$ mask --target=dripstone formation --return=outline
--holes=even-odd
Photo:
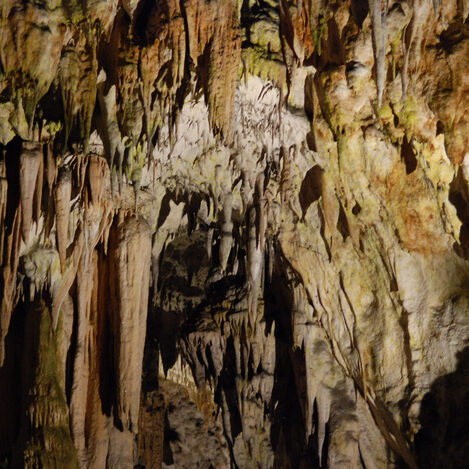
[[[36,469],[275,468],[460,469],[469,467],[469,0],[2,0],[0,30],[0,467]]]

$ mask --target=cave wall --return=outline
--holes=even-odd
[[[2,467],[93,468],[173,467],[348,468],[460,468],[469,466],[469,380],[467,372],[469,339],[469,161],[469,2],[465,0],[214,0],[6,1],[1,4],[0,43],[0,376],[0,463]]]

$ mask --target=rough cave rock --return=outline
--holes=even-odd
[[[2,0],[0,30],[0,467],[35,469],[277,468],[462,469],[469,465],[469,0]]]

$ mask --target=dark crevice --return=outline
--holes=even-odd
[[[351,9],[353,18],[357,26],[361,29],[363,23],[368,13],[369,4],[368,6],[368,0],[351,0]]]
[[[463,177],[461,169],[454,178],[450,185],[449,196],[449,200],[456,209],[457,215],[462,224],[460,228],[459,239],[462,251],[460,254],[466,253],[469,248],[469,203],[467,195],[466,183]]]
[[[164,436],[163,451],[163,460],[164,464],[169,465],[174,465],[174,460],[173,455],[170,444],[171,441],[178,441],[179,439],[177,432],[170,427],[168,417],[166,413],[165,416]]]
[[[361,212],[361,207],[357,201],[352,209],[352,214],[356,216]]]
[[[302,215],[304,220],[307,211],[311,204],[319,199],[322,193],[322,177],[323,171],[321,167],[316,165],[308,171],[305,176],[302,182],[299,195],[299,199],[302,210]]]
[[[266,298],[271,298],[265,306],[270,310],[269,314],[275,316],[277,325],[275,330],[276,340],[276,359],[274,385],[270,407],[272,410],[271,443],[275,454],[274,467],[279,468],[316,467],[311,465],[315,459],[313,446],[305,438],[305,426],[303,408],[306,398],[305,364],[304,353],[301,349],[292,350],[293,340],[291,322],[291,314],[293,314],[293,297],[291,288],[288,288],[285,274],[276,274],[273,279],[271,286],[266,293]]]
[[[412,396],[415,386],[415,375],[412,362],[412,358],[411,339],[409,329],[409,314],[403,306],[400,321],[400,325],[403,331],[404,343],[403,342],[405,362],[407,371],[407,378],[408,382],[404,392],[404,398],[400,403],[401,420],[402,420],[400,431],[405,435],[410,431],[410,424],[408,416],[410,407],[412,402]]]
[[[226,398],[227,408],[226,410],[220,401],[216,402],[222,406],[222,410],[224,412],[228,411],[230,426],[229,433],[231,433],[233,442],[236,437],[242,430],[242,423],[239,408],[239,404],[236,389],[235,375],[234,370],[236,370],[236,358],[234,341],[232,336],[230,336],[227,341],[225,354],[223,358],[224,362],[222,371],[219,377],[219,390],[216,394],[220,398],[222,392]],[[227,429],[225,429],[225,433],[227,433]]]
[[[447,468],[456,469],[464,469],[469,468],[469,347],[467,346],[457,354],[458,363],[455,371],[436,379],[433,383],[430,390],[423,398],[419,418],[420,418],[421,428],[415,437],[414,445],[419,467],[431,469]]]
[[[21,408],[22,404],[22,367],[18,365],[23,362],[23,355],[25,346],[24,341],[24,334],[26,314],[26,309],[21,302],[13,312],[8,334],[5,341],[5,360],[3,365],[0,369],[0,413],[2,420],[2,424],[0,427],[0,462],[3,460],[8,462],[12,456],[12,451],[15,445],[19,429]]]
[[[401,157],[405,163],[406,169],[406,174],[410,174],[416,170],[417,166],[417,161],[414,150],[412,144],[408,141],[406,137],[404,137],[401,147]]]
[[[347,236],[349,236],[348,220],[344,209],[341,203],[339,201],[339,215],[337,223],[337,229],[340,233],[341,234],[344,241],[346,240]]]

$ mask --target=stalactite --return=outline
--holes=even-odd
[[[268,278],[271,282],[274,269],[275,261],[275,252],[274,248],[273,243],[271,240],[267,240],[268,263]]]
[[[46,176],[49,192],[50,195],[53,189],[54,183],[56,179],[57,175],[57,171],[56,162],[53,153],[53,149],[51,148],[51,144],[46,144]]]
[[[313,345],[310,338],[312,334],[308,334],[304,343],[305,355],[306,383],[306,410],[305,414],[306,428],[306,434],[307,436],[311,435],[313,422],[314,406],[317,395],[318,381],[313,375],[312,371],[314,367],[314,358]]]
[[[42,199],[43,188],[44,170],[44,160],[41,154],[39,158],[39,166],[38,170],[34,196],[34,217],[37,223],[41,215]],[[42,154],[42,148],[41,151]]]
[[[86,423],[88,403],[88,390],[90,375],[91,348],[90,339],[90,318],[91,300],[93,288],[93,281],[95,278],[95,269],[97,269],[97,255],[86,248],[79,262],[76,279],[77,287],[77,325],[76,348],[74,359],[73,380],[74,384],[71,394],[70,408],[72,417],[71,422],[71,427],[74,444],[77,449],[80,465],[85,465],[87,460],[86,441]]]
[[[103,190],[104,179],[106,175],[107,166],[107,162],[103,158],[99,157],[90,157],[88,165],[88,179],[90,188],[91,196],[91,201],[94,206],[99,206],[102,198]]]
[[[233,243],[233,237],[232,206],[233,204],[231,191],[223,196],[222,205],[222,209],[220,229],[221,229],[219,253],[220,265],[223,272],[226,272],[229,257]]]
[[[98,95],[101,113],[98,129],[106,150],[106,155],[111,173],[114,173],[114,166],[117,162],[117,170],[122,171],[119,162],[123,161],[124,146],[116,117],[117,113],[116,96],[116,86],[113,85],[107,89],[106,74],[103,69],[99,74],[97,83]]]
[[[407,98],[408,89],[409,83],[409,67],[411,44],[412,46],[414,35],[414,23],[411,18],[410,22],[405,29],[404,40],[407,34],[410,38],[407,45],[406,44],[407,41],[402,41],[403,56],[402,77],[402,99],[404,103]],[[414,11],[412,11],[412,18],[414,14]]]
[[[33,142],[24,142],[20,158],[20,195],[22,211],[22,235],[25,242],[28,241],[33,219],[33,203],[39,171],[41,167],[41,162],[43,157],[41,144]]]
[[[68,246],[68,236],[70,212],[71,188],[72,185],[70,171],[68,167],[60,168],[55,190],[56,224],[57,244],[60,260],[61,272],[64,273],[66,264],[66,250]]]
[[[330,408],[331,402],[329,394],[329,390],[321,388],[318,392],[316,398],[316,402],[318,414],[318,450],[320,467],[322,464],[322,457],[323,447],[326,436],[326,425],[329,420],[330,412]]]
[[[145,221],[134,218],[123,218],[116,223],[111,231],[111,235],[109,253],[111,265],[110,283],[113,308],[113,324],[116,386],[116,414],[123,427],[133,432],[137,431],[140,400],[141,374],[146,326],[146,322],[151,252],[151,235],[149,227]]]
[[[291,173],[291,163],[289,154],[286,148],[285,149],[282,145],[281,149],[280,156],[283,162],[283,166],[282,166],[280,186],[281,200],[284,205],[290,200]]]
[[[263,273],[262,266],[264,257],[259,242],[260,236],[258,236],[259,232],[259,207],[253,206],[249,209],[248,216],[248,234],[247,257],[247,275],[248,297],[248,309],[249,315],[257,315],[257,306],[260,287]]]
[[[264,249],[264,245],[267,217],[268,217],[267,210],[267,201],[265,195],[264,182],[265,178],[263,173],[260,173],[257,177],[255,187],[255,202],[257,206],[257,241],[259,248],[263,253]]]
[[[15,213],[13,224],[11,232],[8,236],[5,246],[6,255],[2,267],[2,276],[3,296],[1,300],[0,321],[0,366],[3,365],[5,357],[5,338],[8,332],[11,316],[15,305],[16,293],[16,279],[20,254],[21,234],[21,207],[18,207]]]
[[[52,305],[52,317],[53,319],[52,324],[55,330],[57,326],[61,307],[63,302],[69,293],[71,287],[75,280],[80,260],[83,253],[85,241],[84,240],[84,233],[82,227],[79,226],[75,235],[71,257],[71,261],[62,277],[61,281],[52,291],[53,296]]]
[[[235,98],[235,92],[241,53],[241,39],[239,33],[239,20],[237,8],[235,2],[225,0],[221,2],[207,2],[203,5],[193,0],[184,0],[181,5],[186,18],[188,30],[189,50],[192,61],[198,66],[198,71],[209,108],[209,120],[216,133],[221,133],[226,143],[232,143],[234,137],[233,124],[233,113]]]
[[[371,17],[375,55],[376,81],[377,89],[378,107],[380,107],[382,103],[383,94],[385,82],[385,63],[386,41],[386,28],[387,6],[387,0],[369,0],[369,8],[371,13]]]
[[[250,181],[250,175],[245,171],[242,172],[242,177],[241,194],[243,205],[243,213],[247,213],[247,212],[252,200],[252,187]]]
[[[206,234],[206,244],[205,242],[207,257],[210,262],[212,255],[213,237],[214,233],[214,229],[213,227],[209,227]]]
[[[67,356],[70,349],[72,338],[74,322],[74,308],[73,301],[70,295],[65,298],[61,308],[58,326],[56,330],[57,350],[57,371],[59,386],[64,390],[66,390],[67,376]]]
[[[78,102],[79,97],[76,92],[78,85],[79,75],[79,59],[74,47],[65,47],[60,61],[59,68],[61,81],[62,103],[63,103],[65,127],[65,137],[64,146],[67,146],[73,123],[74,116]]]
[[[0,228],[0,266],[4,265],[3,264],[4,248],[5,235],[6,235],[4,226],[6,214],[7,204],[8,182],[5,172],[5,166],[3,161],[0,161]]]
[[[158,463],[181,468],[204,465],[209,458],[201,444],[189,455],[188,447],[223,421],[224,433],[210,451],[230,455],[219,468],[331,466],[394,468],[403,463],[413,468],[459,462],[461,450],[451,437],[465,433],[453,408],[460,408],[466,343],[468,202],[465,173],[467,88],[467,2],[303,1],[168,0],[161,2],[133,1],[99,0],[86,5],[13,1],[4,6],[0,23],[0,299],[0,414],[7,414],[0,436],[0,466],[112,469]],[[207,420],[169,419],[181,408],[154,398],[170,381],[178,382],[178,405],[183,409],[200,405]],[[388,36],[395,68],[387,77],[386,50]],[[425,422],[426,412],[438,413],[438,426]],[[140,421],[146,432],[161,432],[136,439]],[[159,444],[155,461],[147,443]],[[167,379],[158,379],[158,356]],[[158,411],[158,427],[148,423]],[[453,399],[440,404],[442,391]],[[134,447],[146,456],[138,461]]]

